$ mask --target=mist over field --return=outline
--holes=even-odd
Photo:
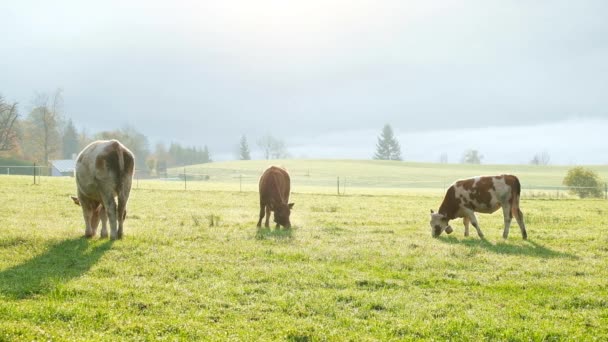
[[[460,163],[465,149],[478,149],[483,156],[483,163],[494,164],[528,164],[535,153],[547,152],[551,157],[550,163],[559,165],[580,164],[606,164],[608,160],[605,154],[606,146],[604,134],[608,131],[608,119],[570,119],[549,123],[526,126],[494,126],[479,128],[459,128],[425,131],[401,131],[396,128],[396,135],[401,144],[404,160],[426,162],[439,162],[442,152],[447,154],[449,163]],[[322,134],[311,137],[294,136],[287,139],[292,157],[303,158],[353,159],[369,159],[373,155],[378,134],[378,129],[364,129],[360,130]],[[233,154],[218,155],[218,159],[233,159]]]
[[[129,124],[147,136],[152,149],[157,142],[209,147],[214,160],[235,159],[234,150],[242,134],[248,137],[254,158],[263,158],[255,142],[268,133],[286,142],[290,157],[371,159],[382,125],[391,124],[402,146],[405,161],[437,161],[444,152],[450,162],[458,162],[466,149],[476,149],[484,156],[483,163],[527,163],[536,152],[547,151],[555,164],[606,164],[601,136],[607,131],[608,121],[608,25],[604,17],[608,10],[606,1],[498,2],[474,1],[321,1],[289,2],[268,0],[262,1],[164,3],[160,1],[107,2],[94,4],[75,1],[42,2],[22,1],[0,4],[0,27],[4,44],[0,45],[0,93],[9,101],[18,102],[22,117],[31,112],[36,93],[51,93],[57,88],[63,89],[63,116],[72,119],[77,128],[91,133],[112,130]]]

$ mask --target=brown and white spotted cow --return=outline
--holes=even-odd
[[[259,220],[256,226],[259,228],[264,217],[266,214],[265,227],[269,227],[270,212],[274,210],[274,221],[277,229],[280,225],[287,228],[291,228],[290,217],[290,213],[295,203],[288,203],[290,194],[290,177],[287,171],[280,167],[274,166],[270,166],[262,175],[259,182],[260,206]]]
[[[110,239],[122,239],[123,231],[123,223],[126,217],[126,207],[130,192],[134,170],[134,154],[117,140],[101,140],[93,142],[83,149],[77,157],[76,168],[77,200],[73,200],[82,207],[86,227],[85,232],[85,237],[94,237],[101,217],[102,223],[100,237],[106,238],[108,234],[105,222],[109,218],[110,228]]]
[[[514,175],[501,175],[499,176],[483,176],[457,181],[450,186],[439,209],[438,213],[431,212],[431,218],[430,223],[433,237],[437,237],[444,231],[449,234],[453,231],[449,225],[449,221],[462,216],[465,229],[464,235],[469,236],[469,223],[473,224],[480,238],[485,238],[476,219],[475,212],[484,213],[492,213],[502,207],[504,216],[504,225],[503,238],[507,239],[512,218],[514,215],[520,228],[523,239],[527,239],[527,234],[523,218],[523,214],[519,207],[521,188],[519,180]]]

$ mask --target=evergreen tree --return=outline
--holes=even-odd
[[[389,124],[386,124],[383,129],[381,134],[378,138],[378,141],[376,147],[376,152],[373,158],[377,160],[402,160],[400,144],[399,143],[394,135],[392,128]]]
[[[212,161],[209,150],[206,144],[202,152],[202,163],[208,163],[212,162]]]
[[[76,129],[71,119],[69,119],[67,124],[64,130],[62,140],[62,153],[64,159],[71,159],[73,155],[79,153],[79,137]]]
[[[239,151],[239,159],[242,160],[251,160],[251,157],[249,148],[246,136],[244,134],[241,138],[240,142]]]

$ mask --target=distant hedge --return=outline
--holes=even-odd
[[[33,163],[31,162],[16,159],[8,158],[4,158],[0,157],[0,174],[5,175],[10,173],[12,175],[33,175]]]

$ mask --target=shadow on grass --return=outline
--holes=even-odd
[[[437,239],[444,243],[456,245],[463,245],[469,247],[478,247],[497,254],[516,255],[520,255],[544,258],[565,258],[578,259],[579,257],[574,254],[552,250],[537,243],[529,240],[525,240],[522,245],[514,245],[507,242],[501,242],[494,244],[484,239],[474,239],[466,238],[462,240],[452,236],[442,236]]]
[[[72,279],[80,276],[90,269],[112,245],[113,241],[109,240],[99,243],[95,243],[84,238],[78,238],[59,242],[50,246],[45,252],[24,263],[0,272],[0,294],[17,299],[28,298],[35,295],[48,293],[54,289],[57,285],[65,283]]]
[[[293,236],[293,229],[287,229],[283,228],[279,229],[271,228],[257,228],[255,238],[258,240],[263,240],[267,239],[272,238],[279,240],[286,239],[291,239]]]

